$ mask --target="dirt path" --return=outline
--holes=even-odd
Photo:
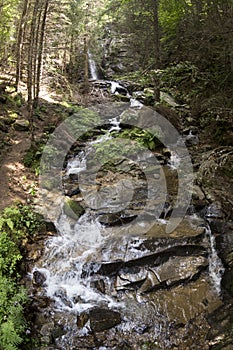
[[[12,131],[10,136],[12,145],[5,149],[3,153],[3,157],[1,161],[0,174],[0,210],[12,204],[16,201],[19,200],[24,203],[30,202],[31,198],[30,191],[33,185],[33,175],[29,171],[23,164],[23,158],[26,151],[30,146],[30,139],[28,133],[24,132]]]

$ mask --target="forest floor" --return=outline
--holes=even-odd
[[[26,104],[23,97],[21,98],[22,106],[17,106],[17,103],[11,95],[6,93],[6,101],[0,102],[0,199],[0,210],[19,201],[25,204],[31,204],[36,195],[36,191],[38,186],[38,176],[29,168],[24,165],[24,158],[31,145],[31,138],[30,133],[27,127],[19,131],[14,126],[16,120],[21,121],[27,120],[27,111]],[[40,118],[35,118],[34,122],[35,126],[35,139],[40,139],[45,129],[48,124],[56,124],[60,118],[59,114],[56,114],[56,101],[47,93],[47,101],[44,101],[44,113],[40,112]]]
[[[22,93],[18,94],[6,91],[2,96],[0,92],[0,211],[6,207],[18,202],[25,204],[32,204],[37,195],[38,183],[38,177],[33,170],[24,165],[24,158],[31,146],[31,136],[28,127],[19,131],[15,126],[15,121],[27,121],[28,116],[25,99],[27,97],[23,88]],[[34,120],[34,136],[36,140],[46,139],[51,132],[61,122],[77,108],[86,107],[90,105],[108,100],[108,98],[101,93],[92,93],[85,95],[81,95],[74,89],[67,98],[69,103],[65,100],[62,93],[55,90],[48,90],[48,86],[45,85],[41,87],[41,97],[39,107]],[[0,77],[0,86],[5,83],[6,78],[10,77]]]

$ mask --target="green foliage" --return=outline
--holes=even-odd
[[[102,163],[108,162],[110,160],[119,158],[124,157],[129,157],[136,154],[142,150],[146,148],[152,151],[162,144],[159,140],[159,134],[158,130],[155,130],[154,133],[136,127],[131,129],[125,129],[119,133],[111,133],[112,138],[106,140],[99,143],[94,144],[95,151],[95,158]]]
[[[122,137],[121,139],[117,138],[112,138],[107,140],[100,143],[94,144],[94,147],[96,151],[95,155],[95,159],[99,162],[103,164],[104,164],[110,160],[116,159],[129,156],[135,152],[138,152],[142,147],[141,145],[137,143],[133,143],[133,141],[125,140]]]
[[[157,147],[161,145],[161,141],[160,143],[159,138],[161,136],[158,131],[159,130],[154,130],[154,133],[138,128],[134,127],[136,128],[131,129],[127,129],[123,130],[124,131],[119,134],[119,137],[126,138],[136,141],[144,147],[152,151],[154,151]]]
[[[185,15],[185,10],[187,9],[187,5],[185,1],[169,0],[162,0],[164,1],[160,1],[159,18],[160,24],[163,29],[164,34],[162,38],[162,42],[173,39],[176,35],[177,26]]]
[[[0,20],[0,60],[8,57],[4,57],[6,53],[5,51],[4,53],[4,48],[6,48],[6,44],[10,45],[11,44],[12,44],[15,32],[15,27],[13,24],[17,16],[17,6],[19,2],[18,0],[10,0],[8,1],[2,1],[0,5],[0,15],[1,13]]]
[[[40,228],[43,223],[42,219],[40,215],[34,212],[32,207],[19,204],[20,205],[5,208],[0,217],[0,232],[6,232],[10,238],[15,244],[20,245],[21,241],[28,236],[33,234]]]
[[[20,205],[6,208],[0,215],[0,306],[0,350],[18,350],[21,343],[25,340],[26,322],[24,318],[24,306],[27,301],[27,295],[26,290],[17,283],[19,276],[17,272],[19,263],[22,259],[22,255],[21,251],[22,243],[28,237],[38,231],[42,224],[41,216],[33,212],[31,207]]]
[[[45,146],[45,140],[41,140],[37,142],[32,146],[28,149],[23,159],[23,162],[25,166],[30,168],[34,170],[37,176],[38,175],[39,175],[40,164],[40,160]]]
[[[9,236],[6,232],[2,232],[0,236],[0,273],[2,274],[6,274],[12,275],[15,271],[16,266],[18,261],[20,261],[22,257],[18,248],[15,242],[9,240]]]
[[[201,73],[197,66],[196,66],[191,62],[185,61],[179,63],[175,65],[172,65],[163,70],[159,72],[160,77],[161,87],[162,90],[172,93],[172,95],[182,102],[190,103],[190,102],[194,97],[196,98],[202,92],[209,82],[208,77],[206,74]]]
[[[27,295],[25,290],[17,285],[12,278],[0,275],[0,302],[1,306],[0,313],[0,349],[7,350],[17,350],[19,345],[22,343],[23,339],[26,329],[26,323],[23,314],[23,307],[27,301]]]

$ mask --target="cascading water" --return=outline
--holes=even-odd
[[[55,300],[57,309],[64,310],[71,312],[80,312],[94,305],[99,302],[112,302],[111,299],[101,295],[93,290],[90,286],[88,279],[81,278],[83,264],[94,255],[97,249],[104,241],[102,226],[87,213],[80,218],[80,219],[74,226],[69,222],[63,213],[57,222],[58,235],[47,242],[43,267],[37,266],[34,271],[38,271],[44,274],[46,278],[46,287],[47,295]]]
[[[64,332],[54,340],[54,349],[64,349],[75,350],[80,348],[107,349],[119,349],[128,343],[134,349],[142,348],[146,342],[155,343],[155,338],[161,348],[168,349],[178,341],[179,335],[170,335],[169,330],[174,326],[173,333],[183,332],[182,324],[186,325],[203,311],[210,312],[220,303],[219,297],[221,285],[222,265],[216,251],[214,238],[209,228],[204,229],[205,222],[198,217],[186,216],[179,228],[168,234],[166,232],[167,219],[172,205],[164,208],[163,221],[158,217],[147,232],[143,231],[159,205],[162,198],[157,195],[155,199],[148,193],[154,191],[159,194],[164,190],[163,184],[164,161],[153,163],[152,152],[139,154],[133,159],[117,159],[118,173],[112,168],[101,169],[101,165],[91,162],[102,174],[98,180],[96,174],[91,177],[92,169],[88,169],[88,157],[92,157],[92,148],[112,138],[112,133],[120,132],[123,113],[112,114],[112,104],[108,120],[104,125],[109,124],[109,129],[86,143],[85,151],[81,148],[79,153],[68,159],[63,181],[74,179],[74,185],[79,187],[82,193],[75,198],[76,202],[83,201],[82,195],[87,198],[90,191],[96,190],[96,195],[92,199],[96,200],[104,198],[102,205],[85,207],[85,213],[77,221],[67,216],[62,209],[54,222],[59,233],[47,241],[44,254],[32,271],[32,276],[36,271],[44,276],[43,287],[47,297],[51,298],[55,303],[50,311],[51,324],[57,323],[55,315],[57,312],[60,318],[58,323]],[[171,157],[164,162],[174,176],[174,184],[182,163],[179,150],[175,147],[175,151],[170,151]],[[133,119],[144,107],[136,100],[131,100],[131,106],[128,115]],[[119,194],[122,190],[126,210],[110,211],[114,208],[120,208]],[[141,207],[147,208],[140,221],[134,221],[135,217],[140,216]],[[97,340],[100,327],[106,333]],[[115,311],[106,322],[107,315],[110,309]],[[148,187],[147,180],[153,178],[152,186]],[[97,316],[88,313],[97,308]],[[85,181],[77,184],[77,177],[79,182],[82,175]],[[110,202],[106,199],[109,192],[112,197]],[[116,312],[121,313],[121,318],[116,316]],[[89,339],[94,333],[94,339]],[[88,339],[86,345],[84,337]],[[79,317],[85,320],[80,322]],[[116,322],[111,321],[116,317]]]
[[[221,292],[221,282],[224,271],[224,268],[222,262],[217,253],[216,249],[216,245],[215,238],[211,231],[209,224],[206,228],[206,232],[207,240],[208,238],[210,244],[209,261],[209,271],[214,287],[216,290],[219,295]]]
[[[91,52],[88,52],[88,58],[89,64],[90,76],[91,80],[98,80],[99,78],[98,70],[95,60],[94,60],[92,55]]]

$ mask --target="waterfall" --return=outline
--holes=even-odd
[[[99,79],[98,70],[95,60],[94,60],[92,55],[89,51],[88,53],[88,58],[89,64],[90,76],[91,80],[97,80]]]
[[[220,294],[221,290],[221,282],[222,276],[224,272],[224,268],[222,262],[217,253],[216,249],[216,245],[215,238],[210,229],[209,224],[206,228],[206,236],[209,241],[210,245],[209,252],[209,273],[212,280],[215,288],[218,294]]]
[[[179,229],[170,235],[166,233],[167,219],[173,203],[166,203],[162,196],[164,179],[163,172],[169,168],[169,180],[176,180],[176,176],[182,165],[182,153],[180,157],[179,142],[169,151],[165,159],[161,152],[161,163],[154,163],[154,157],[146,152],[136,153],[137,157],[117,157],[114,166],[107,164],[105,168],[92,158],[98,144],[113,138],[124,126],[125,109],[112,103],[100,110],[103,115],[103,129],[98,129],[91,139],[87,139],[84,148],[82,143],[78,148],[78,153],[68,157],[66,169],[63,169],[64,188],[72,194],[72,200],[84,207],[85,213],[76,221],[64,213],[64,203],[66,199],[62,197],[56,217],[53,219],[58,233],[47,240],[43,254],[32,271],[31,278],[41,288],[34,288],[36,297],[46,296],[52,301],[46,310],[48,317],[47,327],[59,320],[59,326],[62,331],[54,340],[56,348],[74,350],[84,348],[108,349],[114,337],[129,341],[130,346],[138,342],[138,349],[149,339],[158,339],[158,344],[164,344],[168,350],[173,342],[169,334],[170,329],[175,332],[181,324],[188,325],[190,320],[194,319],[201,306],[206,314],[219,302],[221,295],[221,280],[224,269],[221,261],[217,254],[215,238],[206,222],[197,216],[194,221],[190,215],[185,217]],[[102,336],[104,347],[94,347],[100,341],[92,343],[92,334],[106,318],[106,327]],[[140,116],[142,106],[141,102],[131,98],[127,116],[134,118]],[[126,97],[129,91],[117,82],[108,82],[112,93],[124,93]],[[98,70],[89,52],[90,75],[93,80],[98,79]],[[164,218],[153,221],[158,207],[163,208]],[[110,318],[117,314],[121,315],[121,322],[112,323]],[[153,225],[148,232],[144,233],[148,223]],[[98,316],[93,316],[93,311],[98,311]],[[39,283],[34,276],[40,276]],[[150,176],[153,172],[153,183]],[[103,83],[98,80],[97,85]],[[123,141],[120,146],[125,147]],[[115,331],[110,329],[116,327]]]
[[[87,213],[78,220],[78,222],[74,225],[68,222],[66,215],[62,214],[57,223],[57,227],[59,235],[52,238],[47,244],[43,266],[38,266],[33,270],[39,272],[46,276],[46,289],[47,295],[55,300],[57,309],[72,312],[80,312],[93,306],[99,302],[105,302],[112,305],[112,299],[93,290],[90,285],[89,278],[81,279],[82,269],[86,261],[94,256],[96,249],[104,242],[103,231],[103,227]]]

